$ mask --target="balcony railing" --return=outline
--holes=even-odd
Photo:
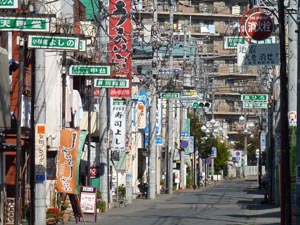
[[[243,8],[236,6],[231,7],[218,5],[219,4],[205,4],[201,3],[196,5],[193,5],[188,2],[184,3],[180,2],[174,6],[174,13],[187,13],[185,14],[194,13],[207,14],[228,15],[233,15],[238,16],[243,15]],[[152,2],[149,2],[145,1],[137,5],[134,9],[140,12],[149,12],[153,11],[153,9]],[[159,2],[158,5],[158,13],[163,12],[169,12],[169,7],[170,7],[168,2]]]

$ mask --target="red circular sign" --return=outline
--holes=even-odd
[[[258,12],[251,14],[246,21],[245,26],[245,31],[248,36],[253,39],[258,41],[267,39],[271,34],[273,30],[273,22],[270,16],[262,12]]]

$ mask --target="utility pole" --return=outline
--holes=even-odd
[[[180,152],[180,187],[181,189],[185,189],[186,187],[186,183],[185,165],[185,153],[182,148]],[[183,89],[185,84],[184,79],[185,70],[187,63],[187,58],[186,54],[187,48],[187,20],[184,20],[184,51],[183,60],[182,83]],[[183,106],[181,109],[181,118],[180,116],[181,122],[181,132],[185,132],[186,130],[186,114],[187,112],[185,108]]]
[[[281,140],[280,138],[281,155],[280,170],[281,168],[280,179],[280,186],[281,214],[281,225],[291,225],[291,201],[290,178],[290,157],[289,150],[290,152],[289,137],[289,132],[286,132],[289,130],[288,117],[288,81],[286,69],[286,44],[285,39],[286,35],[285,28],[286,23],[285,20],[285,9],[283,1],[278,1],[279,30],[280,52],[280,130]]]
[[[215,85],[214,78],[212,78],[212,100],[211,104],[212,114],[212,120],[215,121],[214,125],[213,123],[212,126],[212,133],[214,129],[214,126],[216,122],[214,116],[214,112],[215,96],[215,88],[214,83]],[[214,157],[212,157],[211,162],[211,170],[212,180],[214,177]],[[215,146],[213,146],[217,148],[216,144],[217,145],[216,137],[214,137],[215,141],[214,142]]]
[[[156,77],[158,74],[157,68],[158,62],[158,39],[157,34],[158,36],[157,29],[157,0],[153,0],[153,20],[152,35],[151,35],[153,47],[152,71],[151,83],[150,90],[152,90],[151,95],[151,101],[149,114],[150,118],[149,133],[149,169],[149,189],[148,198],[151,199],[155,199],[156,181],[156,173],[157,175],[156,166],[156,106],[157,102],[156,95]]]
[[[14,225],[18,225],[20,221],[19,222],[20,202],[20,184],[21,178],[20,180],[21,159],[22,146],[21,139],[21,133],[22,135],[21,128],[21,123],[22,103],[23,84],[24,62],[24,41],[23,37],[22,37],[19,44],[20,64],[18,80],[18,109],[17,126],[17,130],[16,161],[16,168],[15,189],[15,204]]]
[[[292,30],[295,34],[297,30],[297,53],[299,54],[295,54],[297,58],[297,76],[296,80],[294,84],[297,84],[297,92],[296,96],[297,96],[296,116],[299,117],[300,113],[300,59],[299,55],[300,45],[300,34],[299,30],[300,28],[300,1],[298,1],[298,6],[297,4],[298,9],[297,20],[297,27],[294,27],[296,28]],[[300,164],[300,140],[299,136],[300,132],[300,119],[297,118],[297,121],[296,134],[298,134],[296,140],[296,176],[297,176],[299,176],[299,174],[297,174],[299,170]],[[299,224],[300,222],[300,183],[296,182],[296,208],[295,210],[296,224]]]
[[[46,118],[45,95],[45,50],[41,49],[36,49],[35,52],[35,84],[35,97],[34,106],[35,104],[34,112],[35,130],[38,124],[45,125],[46,123]],[[35,217],[35,223],[40,225],[45,223],[46,219],[46,180],[43,182],[36,182],[35,189],[36,193],[35,204],[35,215],[39,215]],[[36,12],[39,14],[45,14],[45,0],[37,1],[35,3]],[[36,143],[40,143],[36,134],[35,141],[35,147],[36,157],[40,154],[39,150],[40,150]],[[35,170],[37,173],[37,165],[35,165]],[[44,150],[46,154],[46,146],[44,146]]]
[[[110,157],[109,153],[110,153],[109,145],[110,131],[109,133],[108,111],[107,107],[108,103],[108,98],[107,89],[101,87],[100,91],[99,108],[99,138],[100,168],[101,172],[100,176],[101,182],[101,193],[103,200],[107,203],[107,207],[109,207],[109,161]],[[108,18],[106,18],[107,13],[109,8],[109,4],[108,0],[104,0],[106,1],[100,2],[100,21],[101,25],[99,31],[99,37],[100,44],[99,42],[100,63],[107,64],[108,56],[108,49],[109,37],[107,36],[108,28]]]
[[[288,44],[288,96],[288,112],[296,112],[296,115],[299,116],[298,109],[300,107],[298,98],[299,98],[299,84],[298,84],[300,76],[299,73],[300,64],[298,50],[300,49],[299,45],[300,43],[299,38],[300,18],[299,11],[300,5],[299,1],[289,1],[289,7],[285,10],[288,10],[288,16],[287,14],[288,22],[288,35],[289,39]],[[300,140],[297,136],[296,130],[300,132],[300,130],[297,130],[298,128],[297,124],[289,124],[289,132],[291,136],[290,141],[290,153],[296,155],[295,159],[290,162],[292,170],[290,175],[293,177],[297,176],[296,171],[297,165],[300,165]],[[295,202],[293,207],[295,211],[296,224],[300,224],[300,205],[299,207],[300,199],[299,200],[300,195],[299,191],[300,185],[296,183],[297,177],[290,186],[294,188],[291,191],[291,195],[296,195]],[[298,11],[296,10],[298,6]],[[296,15],[297,11],[299,13]]]
[[[173,192],[173,156],[174,150],[173,129],[173,101],[172,99],[168,99],[168,175],[167,173],[168,179],[168,194],[172,194]],[[173,19],[174,1],[170,0],[169,3],[170,17],[169,32],[169,39],[170,43],[169,52],[170,57],[169,62],[169,76],[170,74],[169,80],[172,85],[173,81]]]

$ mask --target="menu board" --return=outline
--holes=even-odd
[[[96,203],[97,197],[96,192],[97,194],[97,189],[94,187],[86,186],[82,186],[84,187],[81,187],[80,201],[80,205],[83,213],[90,214],[95,214],[96,212]]]

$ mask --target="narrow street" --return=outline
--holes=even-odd
[[[229,180],[218,182],[216,186],[212,188],[204,188],[197,190],[176,191],[173,195],[167,195],[163,194],[158,196],[156,200],[143,200],[145,199],[134,200],[132,204],[122,208],[111,209],[107,212],[98,216],[97,224],[106,225],[173,225],[196,225],[200,224],[207,225],[251,225],[258,224],[279,225],[280,219],[279,208],[272,205],[262,204],[263,196],[262,191],[257,190],[256,180],[253,178],[244,180]],[[90,217],[86,217],[86,224],[95,224]],[[74,222],[67,223],[73,224]]]

